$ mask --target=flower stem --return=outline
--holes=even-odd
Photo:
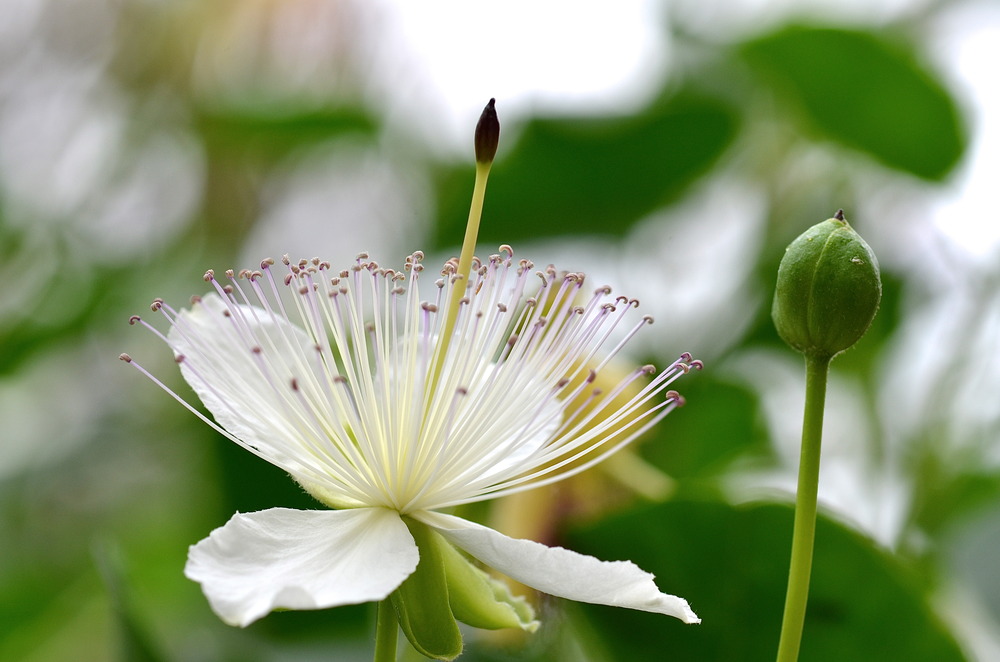
[[[492,162],[483,163],[477,162],[473,194],[464,238],[458,266],[457,276],[462,279],[459,284],[463,292],[469,281],[472,261],[474,255],[481,219],[484,202],[486,186]],[[462,297],[454,294],[451,299],[445,329],[444,338],[450,338],[450,333],[453,328],[459,307],[459,302]]]
[[[817,357],[806,355],[806,384],[800,461],[788,585],[777,658],[777,662],[795,662],[798,657],[807,604],[815,534],[822,431],[828,371],[831,357],[825,356]]]
[[[470,278],[471,267],[477,241],[485,195],[486,186],[492,162],[489,162],[477,162],[474,188],[467,225],[456,275],[455,289],[451,294],[444,324],[439,333],[439,342],[435,364],[429,382],[433,391],[446,357],[456,323],[461,301]]]
[[[377,614],[376,636],[374,662],[396,662],[398,626],[394,609],[390,597],[378,603]]]
[[[497,150],[500,133],[500,125],[495,107],[495,99],[491,98],[483,110],[476,127],[474,139],[476,162],[474,189],[468,219],[457,270],[454,275],[455,281],[448,304],[445,321],[439,332],[439,342],[428,382],[431,393],[436,390],[437,382],[444,364],[456,323],[461,303],[471,275],[471,270],[481,219],[488,176]]]

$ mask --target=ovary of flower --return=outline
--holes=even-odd
[[[122,356],[224,436],[285,471],[332,511],[269,510],[238,515],[191,549],[186,574],[200,583],[215,611],[230,624],[246,625],[276,608],[309,609],[385,599],[413,571],[418,561],[417,549],[401,515],[423,522],[475,558],[526,585],[560,597],[674,615],[687,623],[699,621],[684,599],[659,592],[650,575],[629,562],[608,563],[569,551],[516,539],[437,510],[498,497],[560,480],[600,462],[664,417],[682,401],[667,386],[699,362],[686,354],[658,375],[650,366],[639,367],[604,394],[592,388],[595,377],[649,318],[629,322],[636,302],[611,298],[608,287],[582,298],[584,275],[535,270],[506,246],[483,262],[476,260],[468,283],[455,275],[455,261],[447,262],[430,300],[420,299],[421,253],[410,255],[402,271],[382,268],[362,254],[351,268],[333,275],[327,262],[282,260],[288,272],[281,278],[267,259],[258,271],[226,272],[227,285],[206,274],[216,291],[179,312],[157,299],[151,308],[167,317],[171,328],[165,336],[137,316],[131,319],[156,332],[173,350],[184,377],[216,420],[208,419],[126,355]],[[450,343],[442,343],[443,315],[452,297],[462,297]],[[623,404],[621,393],[638,391]]]

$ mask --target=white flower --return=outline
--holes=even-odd
[[[331,276],[329,265],[318,260],[285,263],[288,274],[275,276],[273,260],[263,262],[259,271],[227,272],[227,285],[206,274],[216,291],[178,313],[159,299],[152,306],[171,322],[166,337],[185,378],[214,417],[215,423],[170,392],[221,434],[285,471],[331,510],[302,511],[277,508],[236,516],[191,548],[185,573],[201,585],[215,612],[227,623],[244,626],[277,608],[308,609],[383,600],[417,568],[419,551],[401,515],[423,523],[474,558],[522,583],[558,597],[668,614],[691,624],[700,621],[684,599],[659,592],[651,576],[630,562],[605,562],[561,548],[507,537],[493,530],[438,511],[551,483],[595,465],[650,427],[681,402],[668,385],[699,362],[686,355],[649,380],[624,407],[610,405],[617,394],[654,372],[651,366],[637,368],[608,393],[587,393],[596,375],[650,318],[632,320],[637,302],[611,296],[607,287],[583,297],[584,275],[534,270],[529,261],[514,262],[509,246],[483,263],[475,262],[467,288],[453,261],[446,264],[431,301],[420,300],[421,253],[411,255],[402,272],[381,268],[362,254],[352,268]],[[452,323],[446,321],[453,296],[462,298]],[[126,354],[123,358],[162,385]]]

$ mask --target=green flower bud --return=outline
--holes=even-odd
[[[808,356],[828,359],[854,345],[868,329],[877,311],[881,296],[881,281],[876,257],[868,245],[845,220],[841,210],[834,217],[811,227],[789,245],[779,267],[772,316],[779,335],[787,344]]]
[[[437,535],[445,568],[449,599],[455,618],[468,625],[484,629],[518,628],[531,632],[537,630],[539,623],[530,604],[522,597],[514,597],[506,584],[490,577],[487,573],[475,566],[447,541]]]
[[[432,659],[453,660],[462,653],[463,643],[456,619],[474,627],[486,629],[517,628],[532,632],[539,626],[531,606],[522,598],[513,596],[506,585],[476,567],[438,533],[419,521],[404,516],[405,522],[419,550],[420,559],[416,569],[390,596],[399,625],[414,649]]]
[[[390,596],[400,627],[413,647],[422,654],[432,659],[453,660],[461,654],[463,647],[462,637],[450,605],[447,585],[445,562],[442,552],[440,536],[426,525],[415,520],[403,517],[421,555],[416,570]]]

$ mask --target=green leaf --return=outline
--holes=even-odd
[[[655,575],[660,588],[688,599],[703,621],[699,626],[685,626],[652,614],[588,605],[579,605],[579,612],[614,660],[634,661],[671,659],[773,661],[777,647],[787,575],[793,511],[786,505],[769,504],[735,507],[720,503],[672,502],[634,511],[572,535],[572,548],[606,559],[630,559]],[[822,516],[818,523],[811,589],[800,660],[812,662],[841,662],[845,660],[906,660],[910,662],[958,662],[964,659],[960,649],[929,606],[920,578],[900,559],[880,549],[864,537]]]
[[[827,137],[867,153],[886,165],[931,180],[942,180],[960,160],[966,144],[966,135],[956,104],[942,83],[919,63],[912,49],[901,47],[871,32],[799,26],[791,26],[746,43],[742,50],[750,66],[802,111],[806,124]]]
[[[94,560],[110,595],[114,618],[119,629],[121,662],[161,662],[166,659],[153,641],[142,622],[128,589],[126,576],[119,550],[109,543],[99,543],[94,546]]]
[[[596,234],[621,236],[639,219],[676,198],[714,163],[731,141],[736,131],[735,113],[717,101],[684,98],[650,108],[638,116],[622,118],[535,118],[524,126],[515,146],[505,155],[501,136],[501,154],[492,169],[479,242],[486,245],[567,234]],[[438,245],[449,245],[461,242],[468,211],[474,173],[471,166],[446,173],[439,187],[440,220],[436,238]]]
[[[308,110],[292,110],[268,108],[242,109],[206,111],[197,117],[198,129],[210,145],[225,152],[242,152],[250,150],[271,156],[280,156],[295,148],[323,141],[343,134],[372,135],[377,127],[375,120],[362,111],[351,108]]]
[[[422,654],[433,659],[453,660],[462,653],[463,640],[449,602],[444,560],[441,551],[441,542],[434,539],[440,535],[427,526],[409,518],[404,519],[419,549],[420,558],[417,568],[390,597],[401,628],[413,647]]]
[[[765,457],[771,452],[760,422],[756,395],[745,387],[717,378],[711,370],[705,370],[695,378],[682,382],[682,394],[686,400],[685,406],[674,411],[665,424],[655,428],[649,439],[641,442],[640,452],[650,463],[682,482],[710,478],[725,470],[738,457],[750,452]]]
[[[970,448],[956,450],[952,444],[941,439],[941,431],[932,425],[919,440],[915,440],[914,446],[919,449],[919,463],[916,468],[917,475],[912,518],[915,524],[923,531],[935,536],[953,532],[954,525],[966,526],[970,519],[981,515],[982,510],[1000,502],[1000,472],[981,461],[978,449]],[[939,448],[947,448],[946,457],[942,457]]]

